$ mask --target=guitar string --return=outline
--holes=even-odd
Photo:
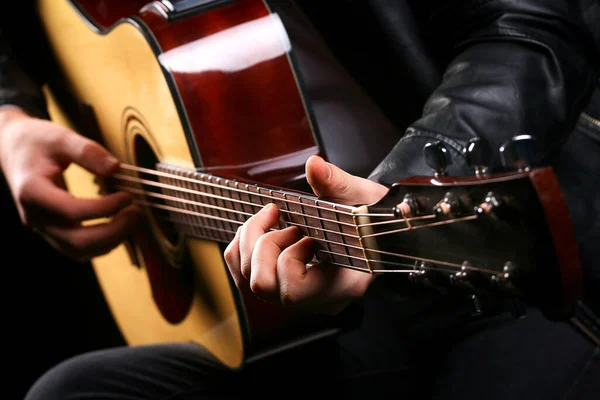
[[[233,198],[222,196],[181,187],[165,183],[138,178],[128,175],[114,174],[112,180],[137,183],[171,190],[177,192],[181,192],[213,198],[249,206],[254,207],[262,207],[265,205]],[[394,214],[356,213],[358,214],[344,214],[350,216],[392,216],[395,218],[388,220],[359,224],[349,223],[337,220],[325,218],[320,216],[297,212],[285,209],[280,209],[281,212],[325,221],[338,224],[349,226],[354,228],[411,221],[416,221],[437,218],[434,214],[405,218],[396,218]],[[286,199],[270,196],[263,196],[273,200],[286,203],[301,204],[306,207],[312,206],[306,203],[292,202]],[[231,209],[215,206],[207,208],[215,208],[227,212],[233,212]],[[335,214],[335,210],[319,207],[320,208]],[[193,181],[200,186],[206,183],[202,181]],[[249,196],[256,194],[241,191]],[[147,193],[156,193],[158,192],[143,191]],[[180,201],[185,199],[175,198]],[[230,188],[225,186],[229,190]]]
[[[363,247],[351,245],[342,242],[332,241],[314,237],[310,237],[314,240],[326,242],[346,247],[350,247],[361,251],[364,250],[370,252],[382,254],[425,262],[448,266],[454,268],[462,268],[492,273],[495,272],[472,266],[465,266],[459,264],[438,260],[412,256],[404,254],[384,251],[367,247]],[[218,217],[193,211],[142,200],[136,200],[137,203],[151,207],[174,212],[181,214],[187,214],[211,220],[217,220],[237,224],[241,226],[244,222],[221,217]],[[235,235],[235,231],[229,231],[225,229],[207,226],[201,224],[191,223],[188,221],[177,221],[180,225],[189,226],[196,226],[205,229],[218,230]],[[282,223],[304,228],[322,230],[318,228],[302,224],[296,223],[290,221],[280,220]],[[331,231],[327,231],[342,236],[342,232]],[[350,235],[355,239],[360,239],[360,237],[355,235]],[[364,258],[363,261],[376,261]],[[348,255],[338,254],[344,258]]]
[[[360,235],[356,235],[303,224],[295,222],[287,222],[291,224],[319,231],[332,233],[347,237],[358,239],[363,238],[367,238],[386,235],[436,226],[466,221],[479,218],[476,214],[463,217],[453,218],[441,221],[419,225],[415,225],[411,224],[409,227],[378,232],[372,234]],[[191,203],[203,208],[215,208],[224,210],[229,213],[234,214],[248,215],[252,216],[252,214],[237,210],[232,210],[210,204],[161,194],[156,192],[146,191],[119,185],[116,185],[122,190],[138,193],[143,191],[143,194],[158,197],[171,199],[172,201],[184,203]],[[228,218],[215,216],[205,213],[193,212],[197,216],[204,218],[211,217],[216,220],[227,222],[234,221]],[[262,204],[246,203],[256,207],[265,207]],[[174,188],[179,188],[171,185],[161,185],[161,187]],[[214,197],[222,199],[228,199],[221,196],[213,195],[208,197]],[[360,224],[357,225],[345,224],[354,228],[361,227]],[[407,222],[401,218],[394,222]],[[156,208],[161,208],[159,203],[154,203]],[[204,195],[202,191],[195,194]],[[279,211],[286,211],[281,209]]]
[[[250,217],[255,214],[249,213],[235,209],[226,208],[211,204],[168,195],[162,193],[135,188],[118,184],[112,186],[116,189],[136,194],[160,198],[165,200],[169,200],[221,211],[233,214],[245,215]],[[280,212],[290,215],[294,215],[329,222],[333,224],[347,226],[353,228],[359,228],[378,225],[406,222],[410,220],[423,220],[437,218],[434,214],[417,217],[367,223],[358,224],[334,220],[308,214],[293,211],[286,209],[279,208]],[[193,191],[196,195],[223,200],[230,201],[227,197],[217,195],[210,193],[199,192]],[[251,206],[252,207],[264,207],[264,205],[235,199],[231,199],[232,202]],[[180,187],[161,183],[160,187],[176,191]],[[189,189],[184,192],[192,191],[193,190]]]
[[[185,181],[195,184],[233,191],[242,193],[281,201],[285,201],[290,204],[295,204],[323,210],[335,213],[351,216],[365,216],[394,217],[394,213],[354,213],[353,211],[356,207],[339,204],[317,199],[309,196],[293,193],[288,193],[282,190],[260,188],[268,191],[272,193],[280,193],[284,195],[297,197],[300,199],[305,199],[316,202],[329,204],[336,209],[299,202],[292,201],[257,192],[257,193],[218,183],[203,181],[198,179],[161,171],[155,170],[122,163],[119,168],[144,173],[156,176],[162,176],[177,181]],[[202,173],[206,177],[233,183],[237,185],[242,184],[248,188],[253,187],[259,191],[259,186],[236,181],[232,179],[228,179]],[[122,178],[131,178],[131,175],[114,174]],[[195,171],[182,170],[182,173],[199,173]],[[349,211],[342,211],[338,208],[343,208]],[[139,178],[134,178],[137,179],[144,180]]]
[[[366,251],[394,256],[432,264],[425,268],[428,269],[443,272],[453,273],[458,269],[475,271],[492,274],[496,274],[497,271],[481,268],[470,265],[464,265],[438,260],[417,257],[395,253],[388,252],[375,249],[365,248]],[[319,249],[316,251],[319,252],[329,254],[344,258],[350,258],[370,263],[374,263],[408,267],[413,268],[409,270],[392,270],[388,269],[382,270],[373,270],[371,272],[382,273],[396,273],[401,272],[408,273],[418,271],[417,266],[412,264],[381,260],[354,256],[347,254]],[[216,230],[234,235],[237,232],[221,228],[206,226],[195,223],[190,223],[177,218],[166,217],[162,219],[172,222],[185,228],[196,227],[203,229]],[[312,240],[324,242],[352,248],[363,251],[362,247],[342,243],[321,238],[311,237]],[[321,260],[321,262],[337,265],[366,272],[370,272],[368,268],[363,268],[351,265],[339,263],[332,260]],[[277,230],[271,227],[271,231]],[[449,268],[443,268],[444,266]]]

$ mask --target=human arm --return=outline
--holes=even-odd
[[[429,175],[433,172],[425,163],[422,153],[423,145],[432,140],[440,140],[450,152],[452,161],[448,171],[449,175],[471,175],[473,171],[466,162],[465,149],[470,139],[479,137],[492,156],[489,162],[490,171],[502,171],[498,149],[513,136],[526,134],[536,138],[539,154],[538,163],[551,163],[576,123],[592,92],[594,81],[593,48],[580,16],[577,2],[568,0],[522,1],[496,0],[492,1],[478,0],[474,1],[436,1],[430,12],[430,28],[441,33],[434,38],[439,49],[449,49],[444,56],[448,61],[441,82],[424,105],[422,116],[410,126],[403,137],[371,175],[370,179],[389,184],[413,175]]]
[[[22,222],[40,234],[52,245],[62,252],[78,260],[84,260],[108,252],[122,241],[132,226],[137,214],[128,195],[119,193],[95,199],[78,199],[69,194],[62,176],[63,171],[72,163],[78,164],[99,176],[109,176],[118,166],[118,161],[96,143],[69,129],[49,121],[44,97],[40,87],[41,77],[25,70],[22,59],[18,58],[3,33],[0,37],[0,165]],[[113,217],[110,222],[84,227],[84,221],[102,217]]]
[[[445,36],[436,37],[440,48],[452,50],[445,56],[448,60],[442,82],[434,91],[425,105],[422,116],[411,125],[405,135],[369,178],[387,186],[409,176],[433,174],[423,158],[423,147],[429,141],[435,139],[442,141],[450,152],[454,161],[448,172],[452,175],[468,175],[474,173],[465,160],[464,149],[471,138],[480,137],[493,155],[489,165],[493,171],[501,169],[497,149],[514,135],[527,134],[537,137],[543,161],[550,161],[573,127],[591,92],[593,79],[593,68],[586,56],[586,34],[580,30],[577,7],[566,1],[551,0],[546,2],[532,1],[500,1],[440,2],[431,10],[432,24],[448,23],[447,29],[437,27],[437,32],[447,32]],[[235,277],[240,262],[255,275],[270,274],[272,282],[278,282],[279,292],[267,297],[279,302],[289,284],[289,277],[285,287],[277,280],[279,271],[285,269],[285,252],[298,250],[296,260],[306,260],[312,255],[308,247],[289,250],[300,244],[292,239],[269,249],[262,246],[239,246],[246,241],[245,236],[261,230],[268,218],[247,221],[247,227],[239,232],[240,239],[230,244],[228,264]],[[335,277],[346,281],[333,281],[313,296],[319,303],[313,310],[324,310],[317,306],[328,304],[322,297],[335,287],[344,287],[334,295],[338,300],[347,294],[347,300],[361,296],[371,282],[340,273]],[[355,204],[367,199],[357,197],[346,201]],[[257,295],[264,295],[258,286]],[[304,304],[314,305],[306,298]]]

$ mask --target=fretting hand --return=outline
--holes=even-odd
[[[313,259],[314,252],[312,238],[302,238],[297,227],[291,227],[281,230],[269,231],[278,225],[279,217],[279,209],[272,203],[250,218],[239,230],[225,252],[225,260],[237,286],[244,290],[248,289],[264,300],[279,303],[309,312],[334,314],[340,311],[352,300],[363,295],[373,278],[373,275],[350,269],[318,264],[307,268],[307,264]],[[313,155],[306,163],[307,180],[317,196],[342,204],[367,204],[378,200],[384,196],[388,188],[369,180],[351,175],[318,157]]]
[[[68,193],[63,178],[63,172],[72,162],[99,176],[107,177],[118,168],[119,162],[108,151],[96,143],[66,128],[49,121],[33,117],[18,109],[0,109],[0,163],[23,224],[30,227],[43,236],[47,241],[64,254],[81,261],[106,253],[121,243],[135,222],[138,213],[129,195],[125,193],[116,193],[98,198],[89,199],[77,198]],[[82,225],[83,221],[112,216],[109,222],[86,226]]]

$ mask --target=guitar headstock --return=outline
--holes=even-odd
[[[469,159],[477,174],[470,177],[445,177],[445,165],[449,160],[441,144],[436,142],[428,144],[424,149],[425,157],[436,173],[434,177],[415,177],[395,184],[383,199],[367,207],[368,223],[361,224],[360,232],[365,247],[372,249],[368,254],[374,272],[409,271],[409,278],[416,284],[428,285],[443,291],[488,294],[520,299],[528,304],[537,306],[549,316],[570,308],[582,295],[582,277],[577,245],[568,210],[552,167],[530,168],[524,160],[532,148],[529,137],[517,137],[501,149],[504,163],[518,168],[515,172],[493,175],[489,175],[482,159],[485,155],[478,142],[471,143]]]

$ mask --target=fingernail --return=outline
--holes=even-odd
[[[266,213],[268,211],[277,205],[273,204],[275,203],[270,203],[266,205],[263,207],[263,211],[264,209]]]
[[[326,162],[327,170],[327,174],[326,179],[329,180],[331,178],[332,174],[332,169],[330,164]]]
[[[109,170],[115,167],[119,164],[119,160],[116,158],[112,156],[108,156],[104,159],[103,163],[106,169]]]

